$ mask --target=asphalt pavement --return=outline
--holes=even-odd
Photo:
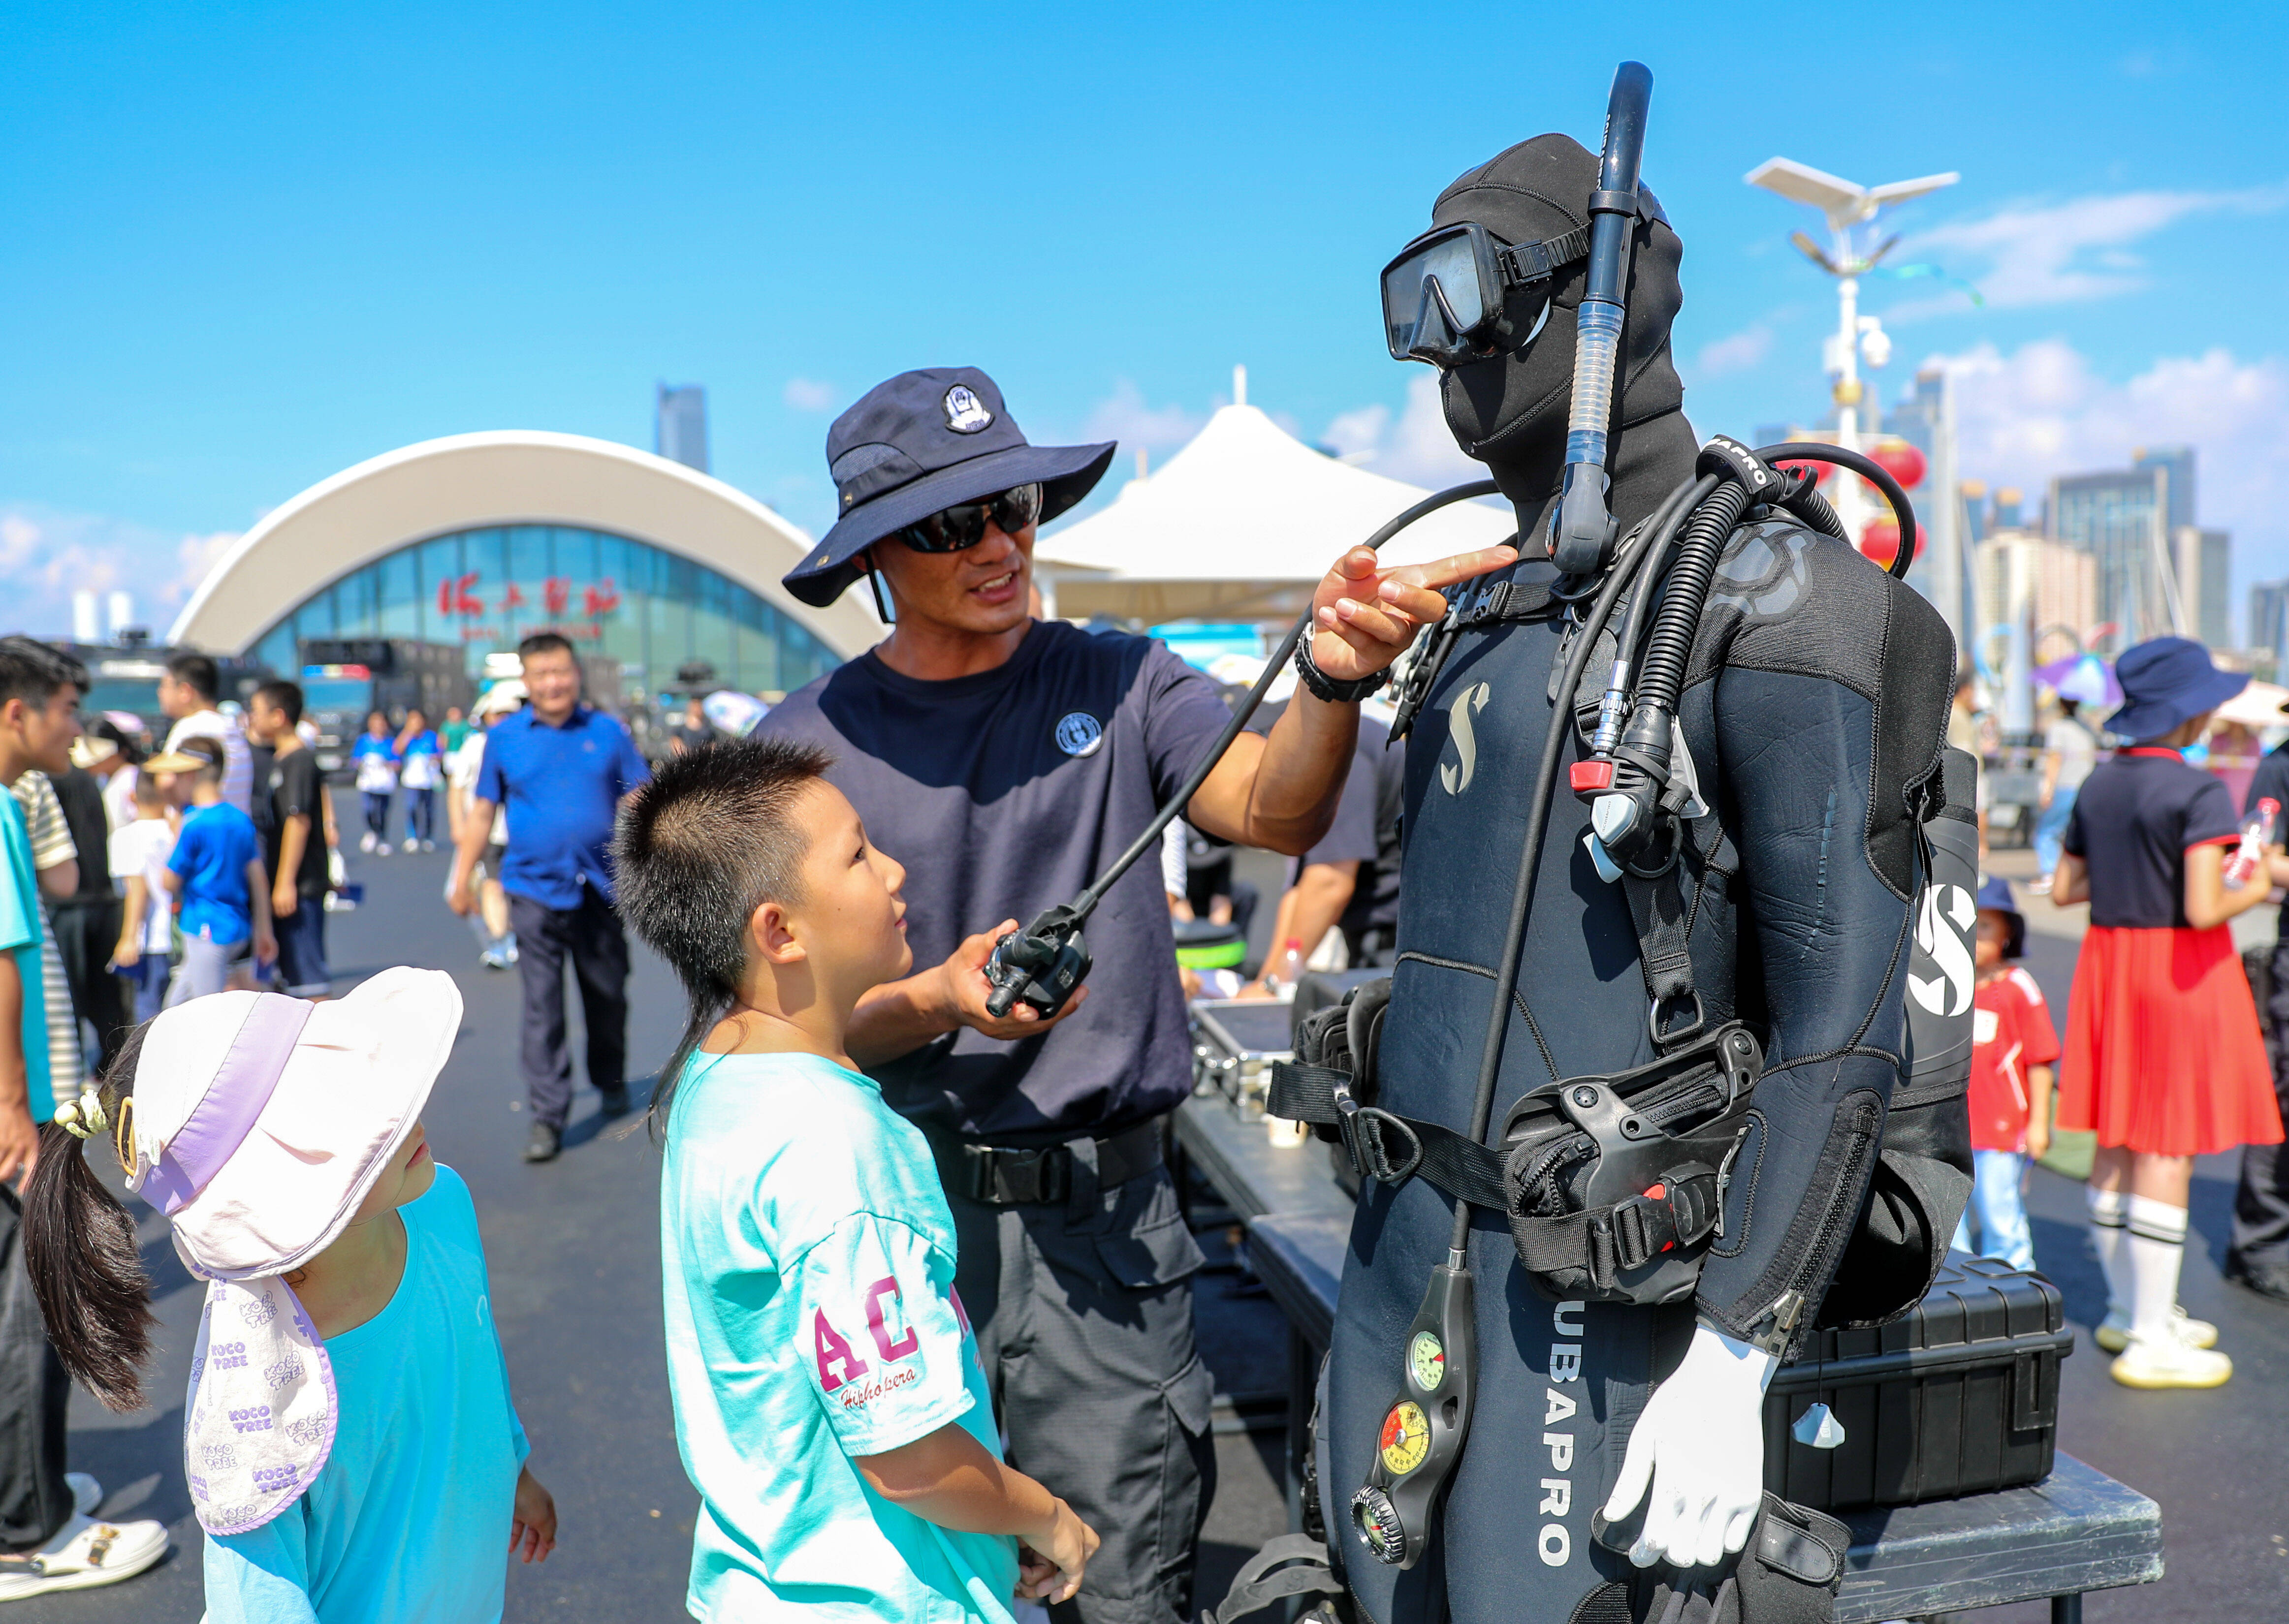
[[[452,973],[467,1002],[463,1031],[424,1117],[436,1154],[471,1184],[488,1246],[495,1311],[536,1471],[555,1493],[561,1544],[546,1564],[510,1570],[506,1620],[647,1620],[680,1619],[696,1498],[676,1456],[663,1355],[656,1213],[659,1158],[641,1130],[598,1120],[594,1091],[581,1087],[562,1158],[537,1168],[518,1159],[528,1127],[516,1067],[518,973],[483,970],[467,928],[440,901],[447,857],[435,855],[349,859],[366,903],[330,919],[330,945],[343,986],[394,963],[417,963]],[[2085,1335],[2063,1369],[2060,1446],[2161,1501],[2170,1573],[2160,1584],[2089,1598],[2093,1623],[2284,1617],[2289,1603],[2289,1310],[2222,1284],[2217,1273],[2230,1222],[2233,1158],[2206,1158],[2197,1170],[2183,1298],[2190,1312],[2215,1320],[2237,1367],[2234,1382],[2213,1393],[2139,1394],[2115,1386],[2087,1333],[2103,1310],[2103,1288],[2084,1237],[2079,1186],[2038,1169],[2030,1193],[2038,1260],[2065,1294],[2069,1320]],[[181,1476],[179,1397],[203,1290],[175,1261],[162,1222],[144,1209],[147,1263],[159,1285],[154,1405],[119,1417],[74,1394],[70,1462],[107,1486],[106,1515],[165,1519],[177,1547],[159,1569],[118,1587],[27,1601],[10,1612],[26,1624],[152,1624],[201,1616],[200,1540]],[[1220,1485],[1203,1543],[1199,1605],[1213,1604],[1239,1561],[1286,1526],[1270,1434],[1253,1400],[1281,1387],[1286,1342],[1277,1313],[1243,1274],[1219,1266],[1199,1278],[1202,1349],[1218,1380]],[[631,1068],[642,1076],[666,1056],[680,1023],[682,998],[664,967],[638,947],[632,991]],[[2038,930],[2028,961],[2058,1012],[2064,1009],[2076,943]],[[2036,1604],[1976,1614],[1993,1624],[2030,1624],[2048,1614]],[[1202,1238],[1221,1265],[1222,1236]]]

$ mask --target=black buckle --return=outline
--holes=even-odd
[[[1623,1270],[1635,1270],[1681,1245],[1691,1246],[1713,1231],[1717,1214],[1717,1174],[1711,1170],[1697,1169],[1671,1174],[1643,1194],[1616,1205],[1612,1210],[1615,1259]]]
[[[969,1194],[971,1198],[992,1206],[1063,1203],[1071,1190],[1071,1152],[1063,1145],[1055,1145],[1031,1150],[969,1144],[961,1147],[969,1166]]]
[[[1707,1013],[1696,989],[1651,1003],[1648,1011],[1648,1033],[1656,1049],[1664,1051],[1672,1046],[1700,1035],[1707,1026]],[[1691,1020],[1681,1025],[1667,1028],[1663,1023],[1663,1009],[1678,1007],[1685,999],[1690,999]]]
[[[1404,1119],[1376,1107],[1360,1106],[1346,1085],[1339,1085],[1335,1093],[1339,1134],[1355,1174],[1395,1186],[1415,1174],[1424,1158],[1422,1139]],[[1392,1163],[1383,1140],[1384,1127],[1397,1128],[1411,1148],[1402,1162]]]

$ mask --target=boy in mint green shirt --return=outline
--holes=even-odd
[[[779,739],[717,743],[672,759],[633,799],[618,835],[616,885],[621,913],[676,969],[692,997],[690,1020],[652,1106],[652,1126],[667,1142],[661,1223],[669,1372],[682,1459],[702,1496],[687,1603],[692,1616],[722,1624],[797,1614],[823,1619],[1010,1622],[1012,1597],[1068,1601],[1098,1540],[1063,1501],[1001,1461],[990,1394],[953,1284],[956,1235],[921,1133],[891,1111],[845,1053],[845,1030],[861,996],[908,973],[899,865],[872,848],[850,804],[821,776],[829,760],[817,749]]]

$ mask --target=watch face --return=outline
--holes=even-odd
[[[1393,1475],[1406,1475],[1419,1467],[1426,1457],[1430,1440],[1426,1417],[1422,1408],[1411,1402],[1401,1402],[1389,1413],[1379,1440],[1382,1462]]]
[[[1446,1360],[1445,1351],[1438,1336],[1431,1331],[1417,1332],[1410,1341],[1408,1352],[1408,1372],[1417,1390],[1428,1393],[1435,1390],[1443,1380]]]

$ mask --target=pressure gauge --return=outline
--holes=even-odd
[[[1416,1389],[1426,1394],[1435,1391],[1444,1379],[1446,1362],[1445,1349],[1438,1336],[1430,1330],[1416,1332],[1410,1342],[1408,1351],[1408,1373]]]
[[[1384,1467],[1396,1477],[1410,1473],[1422,1464],[1429,1451],[1430,1437],[1426,1415],[1420,1406],[1411,1402],[1402,1402],[1393,1407],[1387,1416],[1379,1442],[1381,1458]]]

